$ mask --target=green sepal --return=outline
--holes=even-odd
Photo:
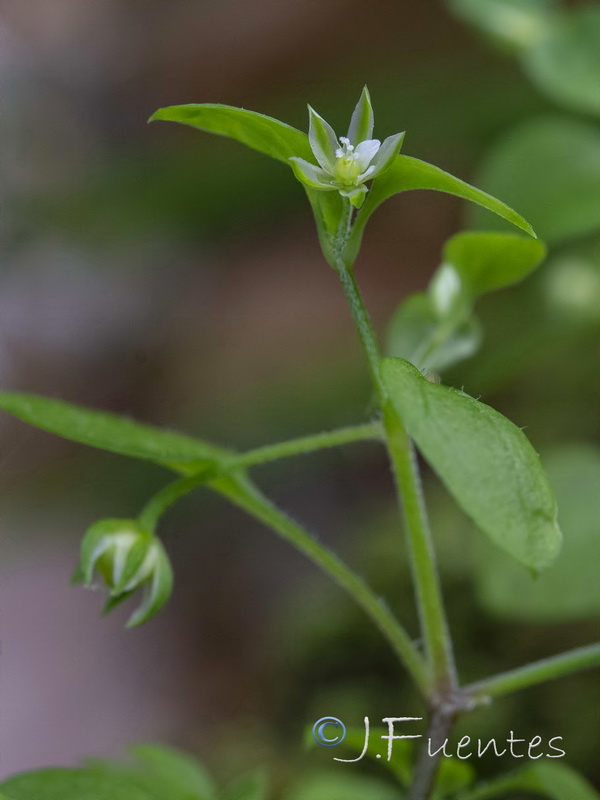
[[[116,546],[119,537],[125,536],[130,537],[132,544],[139,539],[140,533],[135,521],[128,519],[105,519],[95,523],[89,527],[82,539],[78,569],[83,584],[89,587],[92,583],[94,571],[98,568],[100,559]],[[103,570],[103,577],[111,588],[113,588],[112,575]]]
[[[367,86],[364,86],[361,95],[352,115],[347,135],[347,137],[352,145],[356,146],[360,142],[372,138],[374,123],[374,116],[369,92]]]
[[[144,598],[142,603],[129,619],[126,624],[127,628],[136,627],[148,621],[165,605],[171,594],[174,580],[172,568],[168,557],[161,542],[157,539],[154,546],[158,548],[157,560],[151,577],[144,585]]]
[[[332,173],[336,160],[336,150],[339,145],[335,132],[329,124],[309,105],[309,133],[308,135],[311,148],[315,158],[322,168],[328,172]]]
[[[291,158],[290,163],[295,176],[306,187],[320,191],[324,190],[329,191],[333,189],[331,177],[320,167],[299,158]]]

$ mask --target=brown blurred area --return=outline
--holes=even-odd
[[[468,180],[486,146],[506,127],[546,103],[524,85],[511,61],[487,52],[436,2],[173,0],[4,0],[0,25],[0,92],[3,99],[1,181],[3,250],[0,277],[0,368],[3,386],[113,410],[233,446],[246,447],[365,419],[372,409],[360,352],[334,275],[321,258],[303,193],[286,169],[232,143],[175,126],[145,123],[159,106],[187,102],[223,102],[258,110],[304,128],[308,101],[342,127],[365,81],[372,88],[378,136],[407,128],[406,153],[427,158]],[[129,741],[155,739],[187,747],[229,772],[239,763],[276,759],[283,736],[298,737],[305,720],[285,717],[305,710],[294,683],[311,683],[291,656],[290,627],[306,597],[308,628],[321,603],[347,604],[335,591],[319,596],[322,577],[281,542],[201,491],[166,518],[163,532],[177,575],[175,594],[166,611],[141,631],[123,631],[124,614],[100,619],[100,597],[67,586],[81,534],[97,517],[132,516],[167,477],[161,470],[78,448],[26,428],[3,415],[0,425],[0,502],[3,666],[0,740],[1,774],[52,764],[73,764],[85,756],[119,756]],[[351,561],[360,561],[365,545],[357,538],[371,508],[392,501],[387,469],[377,447],[312,457],[256,474],[281,502]],[[438,262],[441,243],[461,226],[461,203],[442,195],[423,193],[392,199],[377,214],[366,236],[357,274],[379,329],[405,294],[423,286]],[[374,682],[403,681],[383,655],[373,664],[352,650],[346,661]]]

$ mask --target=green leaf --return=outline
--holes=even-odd
[[[89,768],[91,769],[47,769],[15,776],[0,784],[0,789],[13,800],[170,800],[170,798],[156,794],[138,785],[137,781],[132,777],[120,772],[112,772],[102,769]]]
[[[225,788],[221,796],[221,800],[266,800],[268,784],[266,775],[264,770],[260,768],[248,774],[236,779]]]
[[[450,238],[443,249],[444,261],[452,265],[473,298],[488,292],[507,287],[519,282],[536,269],[545,257],[546,249],[542,242],[531,238],[506,234],[479,232],[463,232]]]
[[[287,163],[292,156],[300,157],[312,162],[313,157],[308,138],[306,134],[274,118],[255,112],[220,104],[189,104],[166,107],[158,110],[151,116],[149,121],[169,121],[181,123],[211,133],[232,138],[266,155]]]
[[[349,766],[337,764],[338,770],[326,772],[304,773],[296,785],[285,796],[285,800],[331,800],[335,799],[351,800],[399,800],[399,793],[397,788],[384,780],[354,773],[348,770],[344,771],[339,769],[340,766]]]
[[[131,751],[139,763],[143,773],[152,782],[158,781],[165,786],[164,796],[172,800],[212,800],[215,796],[215,786],[208,772],[198,761],[187,754],[172,748],[150,744],[139,744],[132,747]]]
[[[550,244],[556,244],[600,230],[600,132],[594,125],[564,118],[545,118],[526,123],[514,130],[490,151],[478,176],[478,183],[488,191],[501,196],[521,210],[533,224],[540,237]],[[478,228],[499,227],[490,225],[490,218],[475,211],[472,218]]]
[[[29,424],[72,441],[138,459],[147,460],[167,466],[188,465],[196,470],[215,467],[227,454],[225,450],[184,435],[158,429],[106,412],[92,410],[61,401],[30,394],[12,393],[0,393],[0,408]]]
[[[456,326],[452,326],[446,331],[444,320],[440,318],[429,295],[424,293],[418,293],[408,297],[395,312],[389,324],[386,351],[387,355],[405,359],[417,366],[436,372],[442,372],[459,362],[473,355],[478,349],[481,339],[481,331],[478,321],[474,318],[470,318]]]
[[[578,773],[563,762],[543,760],[506,775],[479,785],[461,796],[462,800],[492,800],[498,798],[513,797],[513,792],[525,792],[543,796],[549,800],[599,800],[600,794]]]
[[[562,538],[557,523],[556,501],[537,455],[521,430],[494,409],[454,389],[429,382],[408,361],[387,358],[382,361],[381,375],[393,406],[420,450],[462,508],[493,542],[527,567],[537,571],[549,566],[557,558]]]
[[[531,235],[535,236],[533,229],[521,215],[494,197],[470,185],[435,166],[408,156],[399,155],[393,164],[374,180],[363,207],[357,217],[347,249],[347,259],[352,262],[358,253],[364,228],[371,215],[384,201],[396,194],[409,190],[426,189],[447,193],[473,202],[496,214]]]
[[[444,757],[441,762],[435,784],[432,800],[436,800],[453,796],[473,783],[476,774],[473,766],[469,763],[463,760],[456,758],[446,758]]]
[[[449,5],[455,14],[490,36],[496,41],[513,49],[519,50],[535,43],[543,36],[550,19],[550,12],[556,4],[555,0],[484,0],[450,0]]]
[[[581,6],[553,16],[544,36],[538,38],[523,54],[523,64],[532,81],[551,98],[558,103],[578,112],[590,113],[600,116],[600,7],[595,4]]]
[[[600,449],[587,445],[571,445],[556,450],[543,460],[558,501],[559,521],[564,538],[563,548],[560,556],[552,566],[536,579],[516,568],[513,562],[495,553],[484,551],[478,554],[476,569],[476,580],[478,593],[485,607],[500,616],[534,622],[559,622],[600,615],[600,583],[598,579],[598,565],[600,561],[600,537],[597,532],[600,515]]]

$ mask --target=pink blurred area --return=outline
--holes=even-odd
[[[430,4],[413,2],[184,0],[5,0],[0,21],[0,93],[3,98],[3,151],[0,170],[4,246],[0,274],[0,377],[5,388],[48,394],[235,444],[249,445],[338,423],[336,402],[315,396],[315,385],[331,385],[348,403],[347,418],[368,414],[368,391],[344,384],[346,374],[363,370],[348,316],[331,270],[323,263],[300,191],[269,207],[257,189],[233,223],[206,236],[158,214],[150,178],[155,164],[191,147],[191,132],[144,123],[157,106],[183,102],[221,101],[272,113],[277,108],[296,108],[296,124],[304,124],[306,102],[314,93],[335,98],[338,85],[355,97],[364,81],[386,71],[399,93],[419,80],[434,54],[454,57],[464,41],[459,27]],[[290,585],[312,573],[297,556],[264,535],[253,545],[257,530],[219,507],[209,506],[206,524],[183,519],[173,545],[178,594],[163,614],[142,630],[124,631],[122,613],[100,620],[101,597],[68,586],[81,532],[98,516],[131,516],[159,481],[155,474],[126,472],[121,459],[99,461],[3,417],[0,423],[1,620],[0,773],[123,755],[127,743],[152,739],[207,749],[218,724],[262,713],[269,702],[268,654],[279,648],[269,631]],[[441,242],[458,227],[459,204],[441,195],[422,195],[409,204],[384,207],[367,234],[370,254],[360,261],[361,283],[378,324],[408,292],[423,285],[437,263]],[[292,475],[285,496],[298,510],[325,522],[326,538],[340,539],[340,524],[349,521],[353,491],[315,475]],[[234,150],[216,149],[223,166],[224,206],[235,205],[236,186],[227,167]],[[393,125],[405,125],[399,99],[386,110]],[[376,460],[373,496],[388,479]],[[243,220],[256,206],[260,210],[253,226]],[[130,204],[127,193],[137,180],[140,190]],[[197,139],[198,148],[216,147],[206,137]],[[169,187],[176,207],[178,187]],[[97,474],[104,489],[95,493]]]

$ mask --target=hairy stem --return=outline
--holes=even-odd
[[[359,425],[351,426],[261,447],[232,457],[231,468],[235,469],[251,467],[280,459],[313,452],[324,449],[332,448],[351,443],[362,441],[384,440],[383,431],[380,421]]]
[[[412,443],[393,408],[388,402],[384,409],[384,424],[387,435],[388,448],[398,494],[402,505],[409,546],[410,558],[422,628],[430,667],[433,674],[435,690],[440,694],[453,691],[458,686],[452,644],[446,617],[433,544],[424,504],[419,472]]]
[[[510,671],[466,686],[463,691],[474,698],[481,698],[501,696],[576,672],[600,666],[600,642],[569,651]]]
[[[372,324],[356,282],[349,268],[339,259],[338,271],[369,367],[374,386],[384,412],[384,426],[388,451],[394,474],[399,500],[402,506],[419,614],[428,657],[429,669],[435,684],[436,692],[452,691],[456,686],[456,673],[452,648],[443,602],[434,551],[423,501],[418,468],[411,443],[398,416],[390,404],[380,376],[380,354]]]
[[[422,657],[405,630],[382,601],[372,591],[369,586],[334,554],[318,542],[302,527],[279,509],[245,476],[241,474],[211,481],[210,486],[252,516],[273,530],[306,556],[327,574],[361,606],[389,642],[398,657],[423,693],[427,690],[426,667]]]
[[[367,311],[361,294],[351,269],[347,267],[343,260],[339,259],[337,263],[337,270],[359,337],[367,362],[372,382],[382,408],[386,399],[386,393],[380,378],[380,355],[377,341],[370,317]]]
[[[184,477],[170,483],[153,496],[143,508],[138,517],[139,525],[153,533],[158,522],[165,512],[179,499],[201,485],[205,484],[209,478],[209,473],[203,471]]]

